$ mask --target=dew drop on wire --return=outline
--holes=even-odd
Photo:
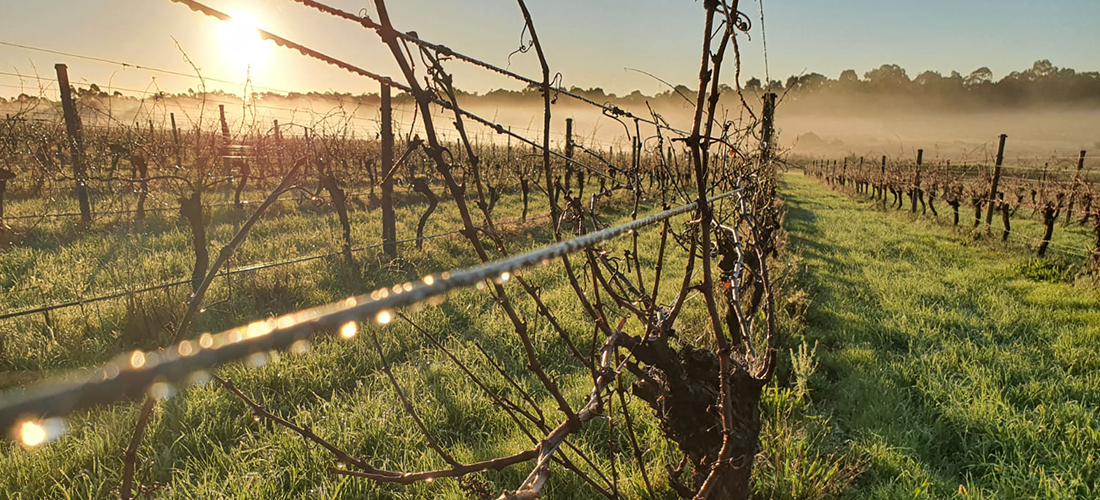
[[[136,369],[140,369],[145,365],[146,361],[146,357],[144,352],[140,351],[134,351],[130,357],[130,364],[131,368]]]
[[[350,339],[356,336],[358,332],[358,323],[354,321],[350,321],[341,326],[339,333],[342,339]]]
[[[66,432],[67,426],[66,422],[63,418],[57,417],[41,420],[26,420],[18,424],[16,433],[21,444],[27,447],[35,447],[52,441],[60,437]]]
[[[45,442],[47,437],[46,429],[41,423],[34,421],[24,421],[19,427],[19,434],[20,440],[24,446],[32,447],[37,446]]]

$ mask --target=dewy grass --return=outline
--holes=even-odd
[[[0,254],[0,311],[13,311],[189,278],[194,261],[188,228],[176,223],[177,212],[153,213],[141,228],[114,218],[94,223],[90,231],[79,230],[72,219],[45,220],[23,231],[23,242]],[[158,347],[185,303],[191,287],[183,286],[0,321],[0,372],[36,371],[90,365],[117,353],[123,346]],[[357,267],[342,264],[340,256],[216,279],[206,302],[207,310],[193,330],[214,329],[254,319],[257,311],[287,311],[332,300],[360,291],[368,284],[387,285],[386,279],[400,280],[433,250],[461,247],[464,242],[457,236],[428,241],[421,252],[411,243],[400,245],[401,265],[382,270],[381,247],[355,253]],[[333,211],[284,201],[258,222],[229,263],[230,268],[340,252],[342,243],[339,224]],[[238,211],[229,206],[211,209],[207,233],[212,254],[230,240],[253,207]],[[353,246],[361,247],[380,243],[380,210],[350,210]],[[414,202],[397,206],[398,239],[415,238],[417,220],[426,205]],[[429,220],[425,235],[445,233],[461,227],[456,211],[444,204]],[[517,196],[505,196],[494,213],[502,220],[518,219],[522,206]],[[515,233],[517,226],[508,225],[502,229]],[[534,204],[532,217],[542,213]],[[0,386],[9,385],[0,374]]]
[[[799,174],[788,174],[783,180],[793,249],[804,262],[801,281],[812,299],[803,340],[818,345],[819,372],[809,383],[814,404],[859,455],[866,457],[867,468],[846,495],[851,498],[1095,498],[1100,497],[1100,370],[1096,349],[1100,342],[1100,294],[1092,287],[1025,276],[1030,257],[1018,247],[968,241],[950,227],[904,213],[886,214]]]
[[[783,289],[778,320],[789,334],[780,371],[761,399],[765,425],[753,485],[759,498],[1095,498],[1100,444],[1096,412],[1100,383],[1095,349],[1100,333],[1096,291],[1066,283],[1037,281],[1021,274],[1029,258],[1020,249],[970,241],[951,228],[901,214],[885,215],[796,174],[784,182],[791,250],[775,273],[782,280],[796,276],[802,291]],[[140,482],[157,498],[469,498],[472,483],[444,480],[401,487],[331,475],[332,457],[287,430],[255,419],[242,403],[214,384],[187,389],[159,406],[141,448]],[[388,469],[421,470],[440,467],[379,368],[377,355],[362,334],[348,341],[329,336],[303,353],[271,355],[266,363],[238,363],[217,370],[270,411],[310,427],[336,445]],[[333,300],[354,292],[475,262],[461,237],[428,241],[423,252],[405,245],[394,263],[370,252],[356,255],[356,266],[336,258],[217,280],[195,332],[220,328]],[[2,324],[6,385],[40,378],[41,372],[96,363],[131,346],[156,347],[186,299],[187,288],[79,308],[22,323]],[[471,462],[531,447],[523,432],[481,391],[453,384],[464,377],[451,359],[399,320],[378,333],[395,375],[438,440],[460,461]],[[0,452],[0,490],[11,498],[103,498],[117,494],[121,457],[138,410],[132,403],[71,415],[67,434],[46,446],[28,450],[11,445]],[[191,261],[186,236],[169,218],[160,232],[128,240],[124,228],[102,227],[34,253],[10,252],[3,255],[4,270],[36,276],[45,297],[27,296],[19,306],[63,298],[67,288],[100,267],[124,266],[131,271],[100,275],[96,285],[130,285],[187,273]],[[554,403],[516,355],[518,342],[487,294],[470,291],[453,295],[440,305],[407,312],[500,395],[520,401],[517,391],[496,374],[495,363],[531,392],[542,410],[552,415]],[[287,209],[263,220],[234,261],[241,264],[340,249],[338,224],[326,210]],[[614,463],[621,492],[632,499],[646,496],[622,423],[598,419],[570,442],[593,455],[598,473],[609,477]],[[540,360],[571,400],[581,398],[591,383],[549,326],[535,318],[531,333]],[[556,261],[525,274],[581,347],[592,342]],[[674,498],[665,466],[679,462],[644,403],[628,397],[640,443],[662,443],[642,450],[659,497]],[[579,477],[556,467],[546,498],[590,498],[595,494]],[[496,492],[522,481],[528,468],[515,467],[470,478]],[[508,233],[512,251],[539,246],[548,238],[544,221]],[[377,242],[377,211],[352,211],[356,243]],[[214,249],[230,235],[237,217],[216,211],[211,231]],[[399,208],[399,236],[413,234],[420,205]],[[426,232],[453,230],[455,216],[443,203]],[[510,219],[520,212],[517,196],[504,196],[497,207],[497,218]],[[669,252],[665,281],[679,281],[683,252]],[[704,330],[705,317],[684,317],[681,335]],[[52,272],[47,262],[63,263],[83,247],[89,256]],[[641,231],[639,245],[657,246],[658,231]],[[516,300],[526,317],[537,318],[529,301]],[[629,214],[609,209],[606,221],[621,220]],[[654,256],[646,252],[642,269],[652,270]],[[612,252],[627,250],[627,240],[614,242]]]
[[[332,456],[285,429],[255,419],[243,403],[215,384],[191,387],[158,406],[140,450],[139,481],[157,498],[469,498],[461,483],[450,478],[405,487],[331,475]],[[445,466],[427,447],[424,436],[409,419],[380,368],[379,358],[362,332],[350,340],[333,336],[316,341],[305,353],[280,353],[217,369],[270,411],[312,428],[334,444],[383,468],[416,471]],[[378,251],[358,253],[354,265],[338,257],[217,280],[193,332],[215,330],[335,300],[353,293],[477,263],[468,243],[457,237],[428,241],[420,252],[412,244],[399,247],[400,258],[391,262]],[[47,324],[41,315],[0,324],[6,385],[38,379],[51,370],[95,364],[136,346],[153,349],[165,341],[189,291],[184,288],[56,311]],[[436,438],[461,462],[475,462],[533,447],[524,432],[484,394],[470,384],[453,361],[401,320],[378,332],[393,372]],[[0,490],[12,498],[103,498],[118,495],[122,450],[128,442],[138,408],[132,403],[74,414],[66,419],[68,433],[47,445],[28,450],[9,443],[0,453]],[[36,277],[48,293],[26,297],[14,308],[63,298],[68,285],[133,286],[188,272],[191,259],[186,232],[167,220],[161,233],[131,238],[127,229],[99,226],[35,253],[17,251],[2,255],[4,266]],[[488,293],[471,290],[451,295],[441,304],[403,312],[430,332],[497,394],[523,404],[518,392],[497,373],[498,367],[519,383],[548,416],[556,414],[553,400],[525,366],[518,340]],[[234,265],[340,249],[339,228],[331,213],[293,208],[263,219],[234,259]],[[610,477],[613,463],[624,496],[642,497],[645,488],[621,422],[616,421],[613,434],[606,419],[593,422],[569,442],[594,458],[595,471],[567,449],[562,451],[589,475]],[[576,362],[547,322],[540,319],[515,283],[509,284],[518,309],[531,320],[531,333],[540,361],[572,401],[579,401],[591,387],[590,374]],[[586,352],[592,333],[557,260],[523,273]],[[640,442],[662,444],[643,450],[652,481],[663,496],[671,497],[665,465],[676,465],[680,456],[660,436],[660,429],[645,403],[627,396]],[[519,227],[505,227],[509,250],[516,252],[541,246],[552,239],[545,217]],[[595,493],[581,478],[555,465],[546,498],[589,498]],[[518,466],[469,479],[488,483],[490,491],[501,491],[523,481],[530,467]],[[355,243],[378,242],[378,211],[352,211]],[[228,239],[241,218],[216,210],[211,226],[212,249]],[[631,203],[622,195],[606,201],[603,222],[616,223],[628,220]],[[411,204],[398,208],[398,237],[412,236],[422,205]],[[453,230],[459,223],[451,204],[441,204],[426,233]],[[493,211],[497,221],[516,219],[522,206],[518,196],[504,196]],[[668,252],[665,282],[678,283],[684,264],[684,252]],[[639,245],[657,248],[660,231],[639,231]],[[629,239],[612,240],[607,249],[618,255],[630,248]],[[121,269],[88,285],[88,274],[117,266]],[[643,255],[644,272],[651,273],[656,255]],[[532,201],[530,218],[544,214],[544,206]],[[53,267],[81,254],[74,247],[88,252],[67,267]],[[668,284],[661,300],[672,301],[675,290]],[[640,208],[643,214],[659,208],[652,200]],[[684,326],[703,321],[685,313]],[[686,215],[672,221],[679,228],[690,217]]]

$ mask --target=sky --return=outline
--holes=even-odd
[[[378,84],[265,42],[256,42],[247,27],[254,25],[383,75],[398,76],[388,51],[372,31],[286,0],[203,0],[207,5],[247,20],[230,26],[167,0],[0,0],[4,4],[0,27],[0,97],[57,87],[53,82],[34,80],[34,75],[53,80],[55,63],[66,62],[73,83],[93,83],[130,94],[140,91],[178,92],[200,88],[198,79],[4,45],[17,44],[194,75],[190,60],[204,77],[237,83],[206,82],[207,88],[241,94],[248,76],[257,90],[375,93]],[[843,69],[855,69],[859,74],[885,63],[900,64],[912,77],[925,70],[968,72],[985,65],[998,77],[1042,59],[1081,71],[1100,71],[1100,0],[780,0],[745,1],[740,6],[754,24],[748,37],[742,37],[742,81],[752,77],[783,79],[793,74],[816,72],[835,78]],[[637,89],[648,95],[668,89],[662,83],[627,67],[645,71],[667,81],[691,85],[698,73],[703,7],[697,0],[527,0],[553,72],[561,72],[563,86],[602,89],[622,95]],[[416,30],[421,37],[538,79],[540,72],[535,52],[511,54],[520,46],[523,20],[513,0],[403,0],[388,2],[392,20],[400,31]],[[457,87],[481,93],[495,88],[518,89],[522,84],[451,61]],[[330,5],[354,12],[364,9],[373,14],[373,1],[324,0]],[[733,73],[732,61],[724,70],[727,82]]]

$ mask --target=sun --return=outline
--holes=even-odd
[[[257,29],[259,25],[257,18],[252,14],[245,12],[233,13],[231,21],[219,23],[218,28],[218,34],[219,48],[226,64],[236,70],[261,67],[267,59],[271,48],[261,37]]]

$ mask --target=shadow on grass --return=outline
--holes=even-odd
[[[910,496],[953,497],[967,491],[1005,497],[1091,497],[1100,473],[1091,452],[1077,451],[1100,446],[1095,404],[1083,406],[1081,397],[1098,388],[1097,380],[1069,377],[1067,370],[1087,357],[1067,358],[1055,342],[1082,345],[1090,336],[1077,333],[1100,327],[1095,292],[1076,290],[1065,284],[1032,283],[1019,277],[1011,249],[965,248],[947,229],[904,216],[887,216],[837,194],[805,177],[788,176],[783,187],[788,203],[787,229],[792,232],[792,247],[803,256],[802,285],[815,297],[807,314],[807,339],[820,341],[825,350],[820,367],[826,378],[814,392],[856,443],[871,455],[871,471],[859,480],[855,498]],[[1069,436],[1044,430],[1049,426],[1089,429]]]

